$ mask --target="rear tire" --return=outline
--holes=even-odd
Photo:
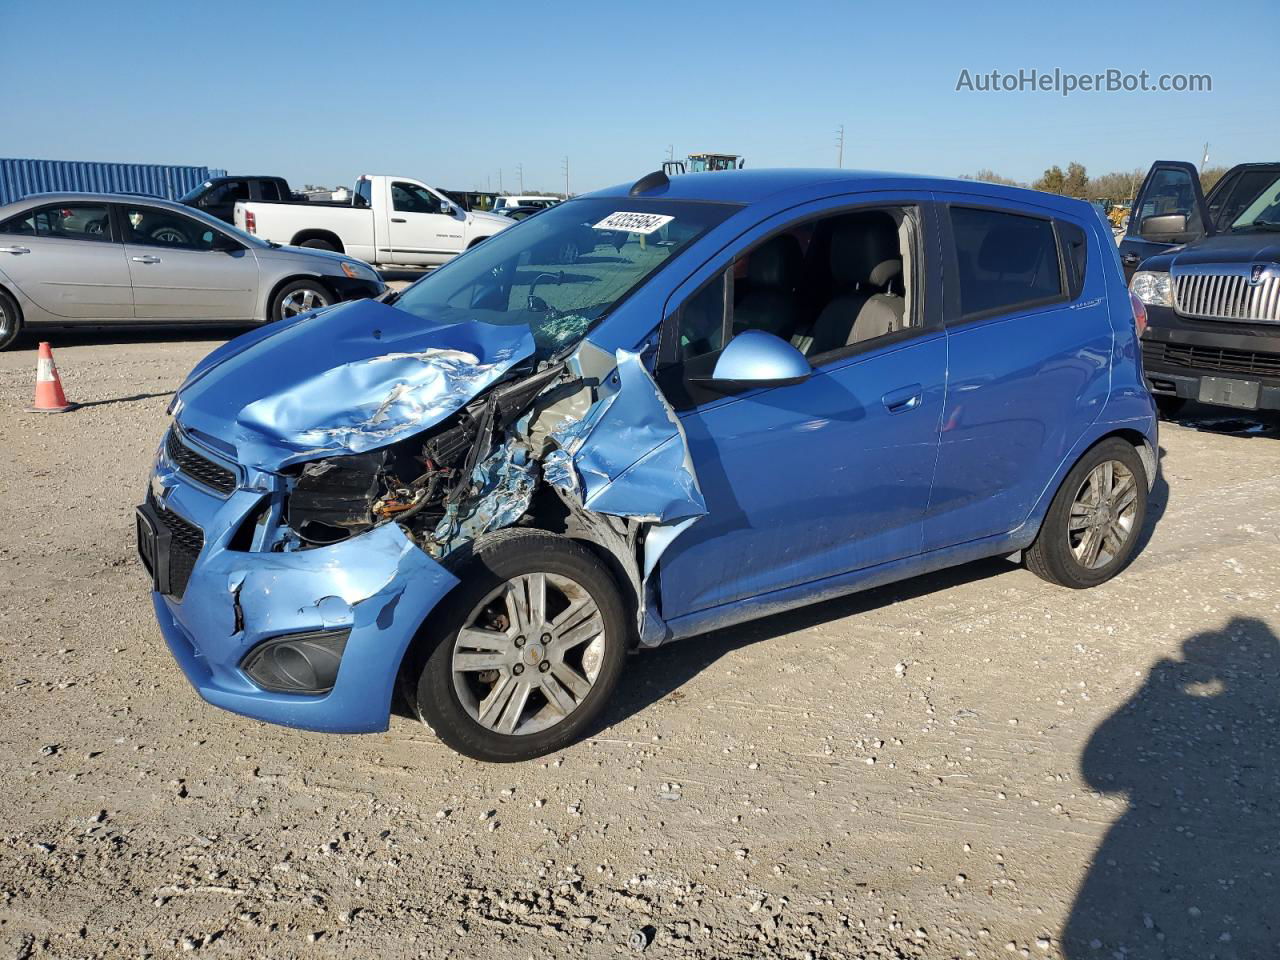
[[[404,690],[419,719],[452,749],[477,760],[507,762],[533,759],[575,743],[594,723],[608,703],[620,677],[631,632],[625,607],[613,576],[588,548],[571,540],[542,531],[511,528],[481,539],[455,571],[461,582],[428,621],[427,635],[436,642],[406,663]]]
[[[313,238],[301,242],[298,246],[305,248],[313,249],[332,252],[340,252],[336,246],[327,240],[317,238]]]
[[[1026,553],[1026,567],[1049,583],[1076,589],[1096,586],[1112,578],[1130,563],[1145,520],[1148,492],[1146,469],[1132,444],[1113,436],[1092,447],[1074,466],[1063,481],[1045,517],[1036,540]]]
[[[15,300],[5,291],[0,288],[0,350],[6,349],[16,340],[22,330],[23,322],[21,311]]]
[[[271,322],[291,319],[299,314],[331,305],[337,302],[337,298],[323,283],[313,279],[303,279],[287,284],[278,291],[273,299],[267,320]]]
[[[1167,420],[1172,420],[1180,414],[1188,401],[1184,398],[1173,396],[1153,395],[1160,418]]]

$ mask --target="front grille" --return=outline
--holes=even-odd
[[[151,502],[155,509],[154,513],[170,534],[168,557],[169,594],[181,600],[198,556],[203,546],[203,535],[201,529],[170,510],[162,508],[153,498]]]
[[[1165,366],[1243,374],[1264,377],[1280,378],[1280,354],[1272,354],[1233,349],[1153,341],[1142,341],[1144,363],[1155,362]]]
[[[170,461],[183,473],[203,484],[221,493],[230,493],[236,488],[236,477],[234,472],[212,461],[185,444],[180,438],[175,429],[170,429],[166,442],[166,453]]]
[[[1280,322],[1280,278],[1264,275],[1256,285],[1250,285],[1248,276],[1244,274],[1187,274],[1174,276],[1175,308],[1179,314],[1187,317],[1252,322]]]

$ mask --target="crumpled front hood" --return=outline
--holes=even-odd
[[[434,326],[419,318],[374,301],[360,299],[291,322],[267,325],[221,346],[198,365],[178,392],[174,415],[183,426],[232,444],[239,463],[269,471],[322,456],[360,453],[386,445],[430,427],[459,409],[535,351],[534,339],[526,326],[505,327],[471,322]]]

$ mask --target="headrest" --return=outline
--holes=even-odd
[[[752,285],[791,289],[799,283],[803,257],[798,240],[790,234],[779,234],[751,252],[748,260],[747,277]]]
[[[901,259],[884,260],[873,268],[869,277],[869,281],[872,286],[887,288],[895,280],[902,275],[903,263]]]
[[[896,223],[888,214],[879,211],[846,215],[837,222],[832,232],[830,246],[830,264],[833,275],[847,283],[868,283],[882,287],[893,277],[889,265],[897,263],[897,272],[901,271],[900,250]]]
[[[1044,233],[1035,225],[1011,222],[1001,224],[988,232],[981,243],[978,256],[978,267],[985,271],[997,273],[1026,273],[1035,267],[1044,252]]]

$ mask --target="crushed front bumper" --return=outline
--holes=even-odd
[[[335,545],[291,552],[258,551],[229,548],[234,536],[276,493],[261,487],[265,477],[254,478],[260,489],[240,489],[226,497],[204,489],[162,462],[158,464],[147,505],[139,513],[158,517],[170,511],[203,536],[180,595],[175,595],[178,578],[153,574],[153,583],[170,592],[152,591],[158,625],[172,654],[200,696],[215,706],[266,721],[309,730],[350,733],[386,730],[395,681],[404,653],[432,608],[458,581],[417,546],[392,522]],[[320,696],[267,691],[256,685],[241,668],[246,656],[265,640],[298,633],[350,630],[333,688]],[[151,570],[157,562],[155,550],[143,558]]]

